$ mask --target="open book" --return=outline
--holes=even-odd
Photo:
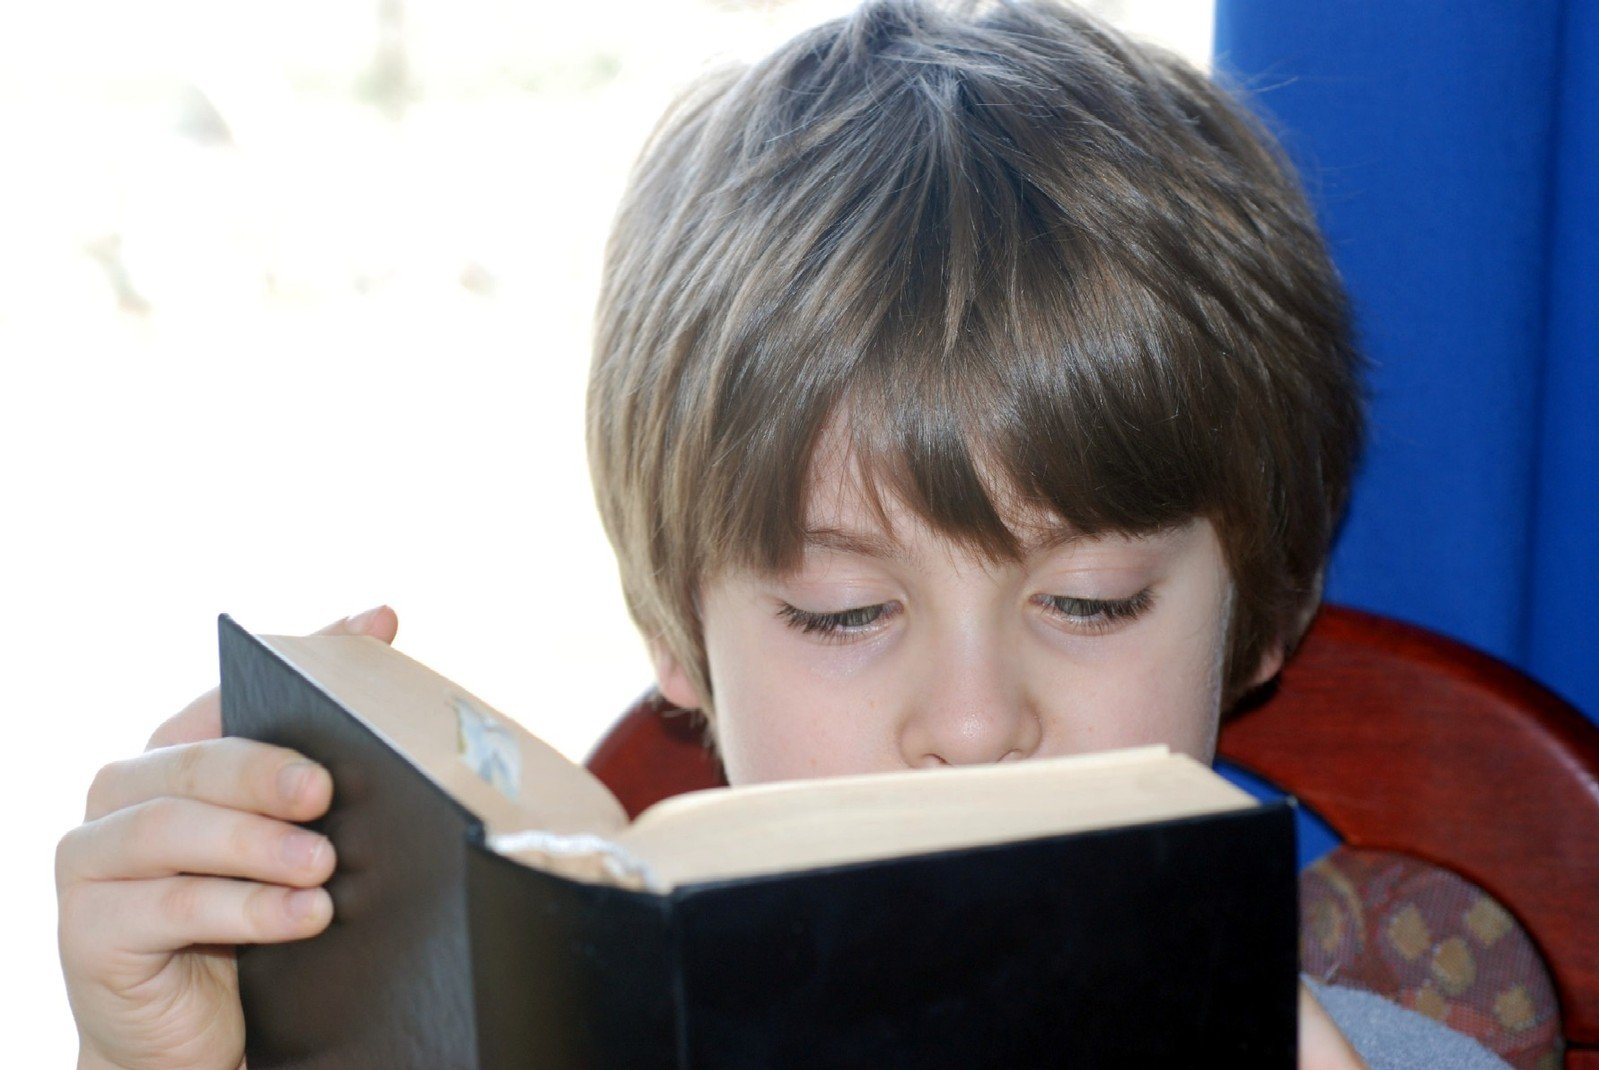
[[[1292,1063],[1297,939],[1291,818],[1282,805],[1264,807],[1201,764],[1158,747],[984,767],[850,777],[698,792],[661,802],[632,821],[599,780],[458,686],[376,640],[350,637],[254,637],[222,620],[225,729],[297,749],[330,767],[336,803],[322,824],[339,854],[333,927],[304,944],[246,949],[240,960],[251,1066],[517,1067],[526,1066],[1055,1065],[1059,1056],[1133,1063],[1194,1050],[1228,1052],[1255,1065]]]

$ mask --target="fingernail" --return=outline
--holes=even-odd
[[[311,762],[299,761],[285,766],[280,772],[278,779],[280,794],[284,801],[291,803],[297,802],[301,797],[318,767]]]
[[[283,861],[296,868],[304,870],[312,868],[318,860],[325,844],[323,837],[305,831],[297,831],[285,837],[281,845],[280,851]]]
[[[345,623],[349,629],[356,631],[364,631],[387,606],[379,605],[347,618]]]
[[[321,902],[326,893],[317,887],[308,889],[298,889],[290,893],[285,899],[285,912],[290,919],[297,922],[303,921],[317,914],[321,909]]]

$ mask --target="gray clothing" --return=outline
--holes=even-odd
[[[1507,1070],[1508,1064],[1476,1042],[1425,1016],[1406,1009],[1375,994],[1357,989],[1323,984],[1304,977],[1306,985],[1336,1025],[1373,1070]]]

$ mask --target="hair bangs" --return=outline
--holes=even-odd
[[[1062,259],[1083,259],[1076,248],[1041,258],[1035,243],[1016,268],[1020,296],[1000,317],[970,313],[953,334],[960,344],[930,354],[913,339],[939,337],[938,301],[906,302],[925,319],[888,327],[863,360],[856,378],[840,390],[839,425],[865,490],[875,501],[887,494],[936,531],[994,560],[1016,556],[1033,528],[1066,526],[1081,534],[1154,532],[1199,515],[1221,512],[1227,474],[1217,462],[1229,390],[1224,383],[1208,383],[1197,348],[1208,343],[1183,315],[1132,284],[1105,258],[1064,267]],[[1029,273],[1057,272],[1049,288],[1028,286]],[[1049,308],[1026,307],[1032,293],[1054,297]]]
[[[1212,344],[1183,314],[1136,284],[1112,256],[1087,253],[1077,240],[1041,255],[1039,235],[1020,235],[1014,249],[996,249],[994,236],[965,248],[947,232],[932,242],[949,261],[987,259],[986,267],[971,264],[967,278],[995,275],[994,263],[1004,264],[1005,301],[976,296],[952,322],[952,274],[914,270],[918,257],[903,257],[891,301],[873,300],[837,316],[782,376],[728,384],[729,407],[741,409],[739,448],[722,453],[739,483],[717,499],[735,506],[723,545],[735,550],[721,560],[772,572],[798,563],[819,471],[843,470],[892,534],[888,501],[902,505],[933,530],[992,560],[1015,558],[1036,528],[1066,526],[1081,534],[1152,532],[1221,509],[1226,472],[1217,462],[1232,390],[1209,375],[1199,348]],[[1032,285],[1037,273],[1049,273],[1051,286]]]
[[[803,150],[784,155],[790,186],[806,193],[772,209],[785,215],[766,230],[794,237],[760,256],[769,263],[745,274],[762,301],[735,298],[713,350],[734,355],[717,387],[718,460],[728,469],[710,497],[729,510],[709,544],[720,548],[706,567],[734,564],[775,571],[795,565],[802,549],[819,447],[847,450],[862,490],[886,526],[885,496],[902,504],[936,531],[994,559],[1014,557],[1023,545],[1017,526],[1065,524],[1082,533],[1154,531],[1214,509],[1223,496],[1216,444],[1233,390],[1214,375],[1216,341],[1194,293],[1159,289],[1160,277],[1101,208],[1035,181],[1041,146],[1028,147],[1013,133],[1014,112],[986,106],[996,89],[979,72],[906,62],[873,85],[874,114],[797,135]],[[874,178],[848,199],[821,195],[845,161],[873,160]],[[1073,152],[1077,171],[1104,171],[1105,159]],[[1083,181],[1115,186],[1115,179],[1098,172]],[[776,300],[770,282],[786,280]]]

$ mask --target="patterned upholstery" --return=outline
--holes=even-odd
[[[1504,907],[1459,875],[1406,854],[1339,847],[1301,875],[1301,951],[1303,972],[1319,980],[1374,992],[1472,1037],[1516,1068],[1552,1070],[1561,1066],[1561,1036],[1555,992],[1546,966],[1526,933]]]

